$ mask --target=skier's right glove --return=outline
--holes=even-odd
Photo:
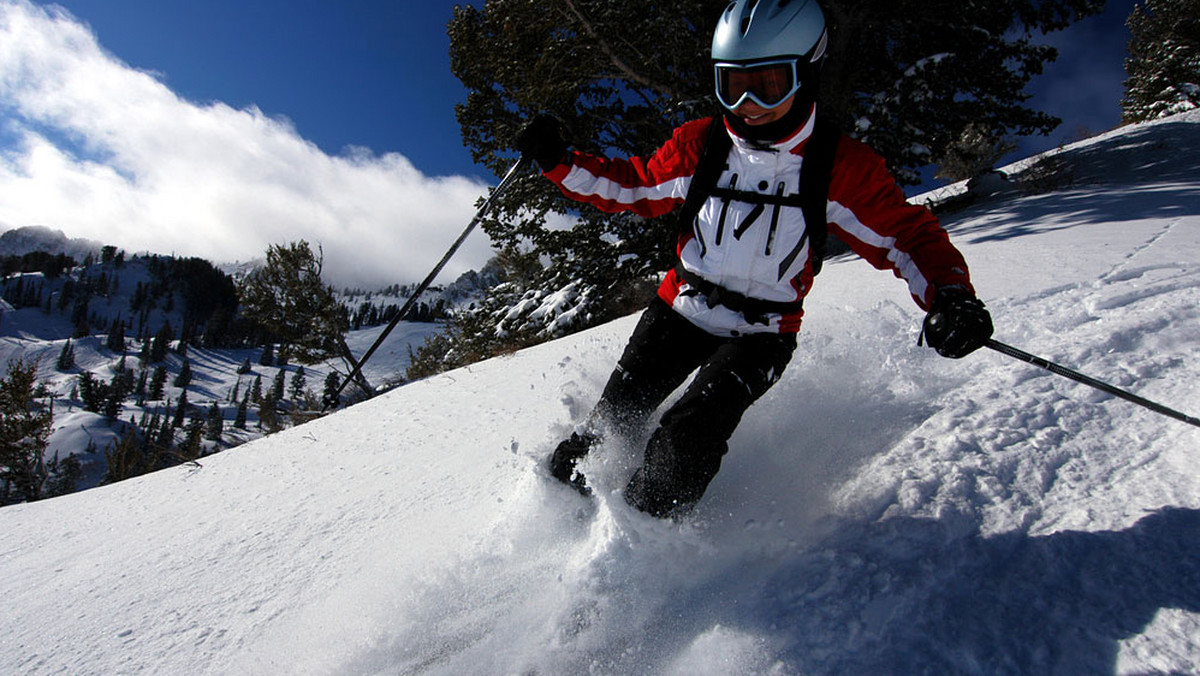
[[[924,322],[922,338],[942,356],[957,359],[967,355],[983,346],[993,333],[993,324],[989,313],[983,303],[963,289],[945,288],[937,293]]]
[[[516,138],[515,144],[518,151],[524,156],[531,158],[537,162],[543,171],[547,172],[564,163],[567,155],[568,143],[563,139],[561,122],[549,115],[542,114],[535,117],[521,129]]]

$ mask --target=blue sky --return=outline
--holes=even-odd
[[[488,177],[486,170],[475,167],[462,144],[452,108],[466,93],[449,69],[446,27],[456,5],[483,4],[479,2],[438,0],[60,0],[55,3],[91,26],[104,47],[132,67],[156,71],[170,88],[185,98],[200,102],[218,100],[237,108],[255,104],[269,115],[290,118],[302,136],[334,155],[348,146],[365,146],[378,153],[399,152],[428,174],[468,173]]]
[[[1120,101],[1124,92],[1124,62],[1130,35],[1124,23],[1137,3],[1133,0],[1107,0],[1105,11],[1100,15],[1078,22],[1066,30],[1046,37],[1046,41],[1058,47],[1060,53],[1058,61],[1047,65],[1044,73],[1033,80],[1026,90],[1034,97],[1030,105],[1063,119],[1063,124],[1048,137],[1035,137],[1022,143],[1021,157],[1055,147],[1061,143],[1079,140],[1081,132],[1100,133],[1120,123]]]
[[[446,26],[457,2],[376,0],[61,0],[57,5],[31,0],[0,0],[0,228],[39,223],[129,249],[203,256],[219,262],[251,259],[271,244],[303,238],[324,248],[329,275],[348,284],[419,280],[474,213],[474,202],[496,178],[474,164],[462,143],[452,109],[466,94],[449,70]],[[1030,86],[1034,105],[1065,120],[1051,137],[1024,140],[1017,154],[1022,157],[1118,124],[1127,33],[1122,23],[1135,3],[1110,1],[1106,13],[1048,38],[1060,48],[1061,58]],[[477,234],[448,269],[447,276],[481,265],[488,255],[486,238]]]

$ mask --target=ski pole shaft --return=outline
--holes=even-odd
[[[348,375],[334,392],[326,396],[323,405],[323,411],[337,404],[341,393],[349,382],[356,378],[366,363],[400,321],[405,318],[415,305],[419,297],[431,284],[454,254],[490,209],[497,197],[505,191],[524,169],[530,165],[531,160],[523,156],[515,162],[501,181],[491,192],[473,218],[455,241],[381,333]]]
[[[1200,427],[1200,419],[1138,396],[1120,388],[1080,373],[990,338],[985,344],[988,348],[1017,359],[1042,368],[1080,383],[1085,384],[1153,411],[1195,426]]]

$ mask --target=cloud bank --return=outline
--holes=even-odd
[[[181,99],[153,74],[132,68],[104,50],[91,30],[62,9],[37,6],[25,0],[0,0],[0,223],[4,227],[46,225],[128,250],[202,257],[220,263],[260,258],[269,245],[303,239],[324,249],[326,279],[341,286],[420,281],[473,216],[487,186],[469,177],[427,177],[400,154],[377,155],[363,148],[332,157],[301,137],[287,120],[265,116],[258,108],[235,109],[219,102],[201,104]],[[491,253],[486,235],[477,231],[446,269],[443,279],[481,265]]]

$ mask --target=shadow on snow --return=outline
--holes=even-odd
[[[663,609],[663,618],[678,619],[681,609],[709,627],[714,623],[777,638],[778,656],[802,673],[912,674],[916,673],[1115,674],[1119,641],[1141,634],[1161,608],[1200,612],[1200,509],[1165,508],[1148,515],[1124,531],[1065,532],[1033,537],[1018,532],[982,537],[972,523],[900,517],[871,523],[838,523],[818,545],[797,552],[759,584],[739,578],[738,568],[726,568],[722,579],[692,590],[688,598]]]

